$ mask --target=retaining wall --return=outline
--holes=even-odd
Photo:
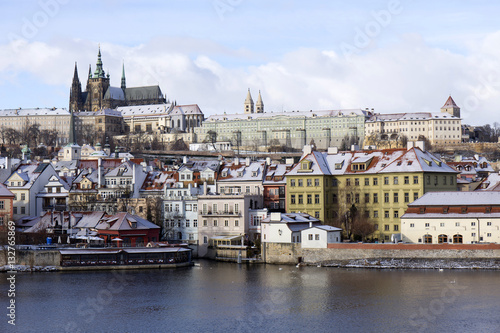
[[[329,248],[324,249],[302,248],[301,244],[281,243],[263,243],[263,258],[266,263],[283,264],[295,264],[301,261],[308,264],[312,264],[333,261],[353,260],[358,259],[385,259],[389,258],[400,259],[500,259],[500,244],[462,244],[458,245],[452,244],[364,244],[349,243],[329,244]]]

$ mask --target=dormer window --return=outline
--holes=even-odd
[[[243,175],[243,171],[238,171],[237,175],[239,176],[237,177],[242,177]]]
[[[257,175],[257,171],[252,171],[252,177],[256,177]]]
[[[227,171],[223,171],[222,173],[222,177],[227,177]]]

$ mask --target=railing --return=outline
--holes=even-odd
[[[201,215],[221,216],[241,216],[241,211],[218,211],[206,211],[200,210],[199,213]]]

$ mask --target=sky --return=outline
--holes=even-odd
[[[98,0],[1,1],[0,40],[0,109],[42,107],[68,107],[70,86],[76,61],[80,79],[85,88],[89,64],[94,71],[99,44],[101,48],[104,70],[110,74],[112,86],[120,86],[121,68],[124,63],[128,87],[159,84],[167,98],[180,104],[198,104],[206,116],[225,113],[241,113],[248,88],[255,102],[260,89],[267,113],[297,110],[356,109],[372,108],[379,113],[412,112],[439,112],[450,94],[461,109],[462,122],[473,125],[500,123],[500,22],[498,18],[500,3],[496,1],[468,1],[362,0],[358,1],[230,0]]]

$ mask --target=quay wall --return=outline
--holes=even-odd
[[[61,255],[59,251],[55,250],[20,250],[16,249],[15,254],[15,264],[20,265],[33,267],[34,266],[59,266],[61,259]],[[7,251],[3,249],[0,252],[0,266],[4,266],[8,264],[7,261]]]
[[[458,260],[467,259],[500,259],[500,244],[430,244],[426,245],[422,244],[381,244],[349,243],[329,244],[329,248],[317,249],[319,248],[302,248],[301,244],[285,243],[263,243],[263,259],[266,263],[279,264],[296,264],[299,262],[303,262],[307,264],[316,264],[334,261],[344,261],[362,259],[423,259],[427,260],[440,259]]]

